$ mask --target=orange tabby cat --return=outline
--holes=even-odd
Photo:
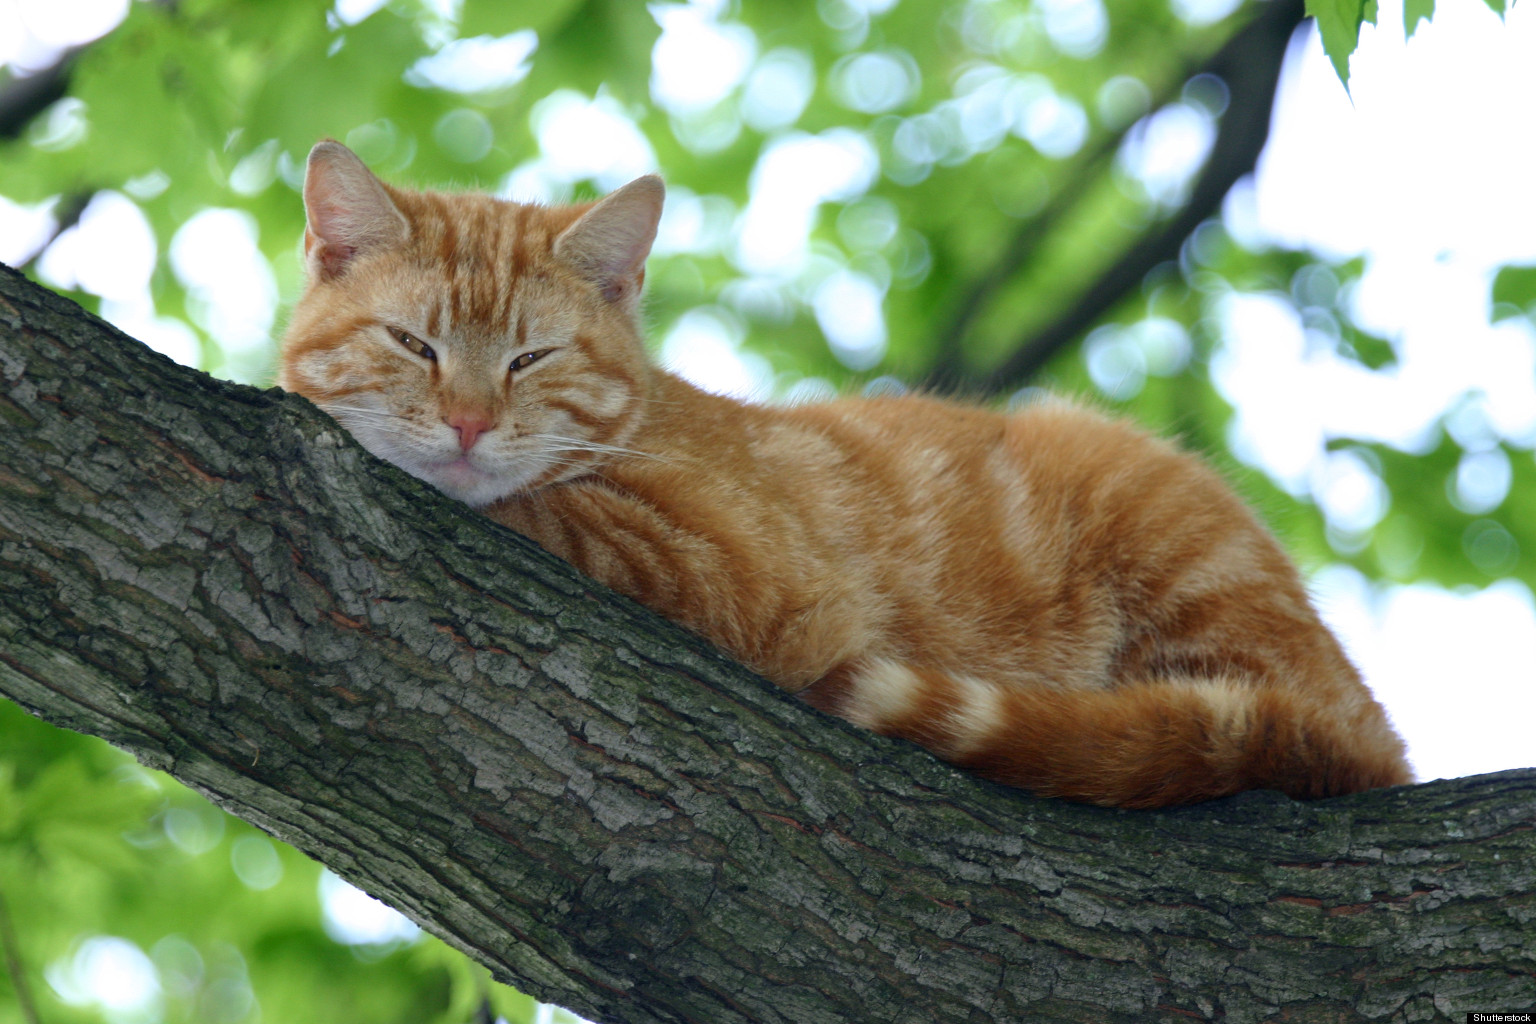
[[[983,775],[1044,794],[1110,805],[1149,807],[1196,801],[1259,787],[1312,798],[1411,781],[1401,741],[1315,612],[1282,549],[1211,470],[1167,444],[1069,403],[1045,402],[1008,415],[921,397],[850,399],[784,408],[753,405],[703,392],[646,361],[637,315],[644,267],[662,209],[662,181],[644,176],[592,205],[551,208],[390,188],[338,142],[321,142],[310,155],[305,189],[308,284],[284,341],[280,384],[325,408],[373,452],[534,540],[599,580],[698,632],[809,703],[882,733],[905,737]]]

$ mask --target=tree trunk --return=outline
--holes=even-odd
[[[878,1022],[1419,1021],[1532,1005],[1536,971],[1536,772],[1520,771],[1303,805],[1266,792],[1172,812],[1120,812],[1047,801],[975,780],[914,749],[823,716],[516,536],[372,458],[302,398],[227,384],[175,365],[10,271],[0,273],[0,691],[51,722],[106,738],[314,857],[490,967],[500,979],[601,1022]]]

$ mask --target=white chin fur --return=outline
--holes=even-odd
[[[401,467],[449,496],[473,507],[482,507],[517,491],[519,481],[483,472],[459,463],[452,463],[445,467],[437,466],[421,470],[406,466]]]

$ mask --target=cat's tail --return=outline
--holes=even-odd
[[[1171,678],[1096,690],[1009,686],[871,659],[845,668],[801,692],[808,702],[878,732],[909,739],[978,774],[1040,794],[1110,806],[1157,807],[1201,801],[1250,789],[1276,789],[1296,798],[1316,798],[1411,782],[1403,745],[1364,686],[1355,681],[1324,691],[1233,677]]]

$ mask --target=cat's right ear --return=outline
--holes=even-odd
[[[315,280],[329,280],[339,276],[356,256],[370,249],[402,243],[409,235],[409,225],[379,181],[355,154],[338,142],[326,139],[313,147],[308,158],[303,194],[307,218],[305,241],[306,261]]]

